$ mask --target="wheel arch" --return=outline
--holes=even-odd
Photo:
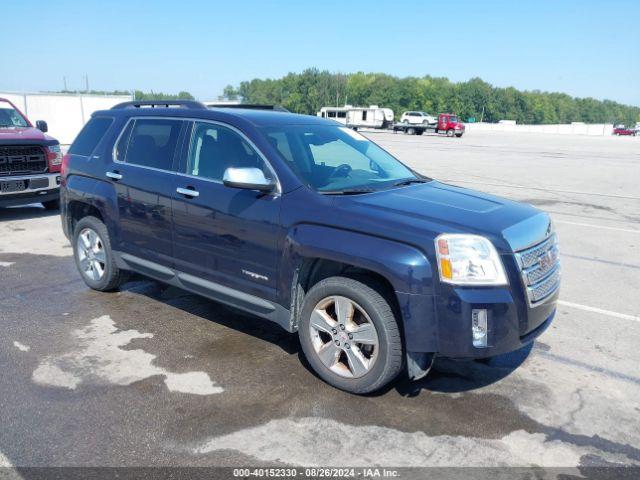
[[[113,238],[117,226],[115,222],[117,218],[117,203],[113,194],[113,187],[103,182],[77,175],[73,175],[68,178],[61,196],[61,212],[64,233],[70,238],[73,234],[75,226],[80,219],[89,215],[99,218],[106,226],[109,233]]]
[[[283,293],[282,303],[290,307],[291,331],[297,330],[298,317],[307,291],[319,281],[330,276],[342,275],[369,279],[379,285],[389,297],[398,316],[404,336],[407,331],[414,332],[417,322],[435,325],[435,320],[428,311],[417,319],[415,314],[416,298],[427,299],[426,303],[420,304],[421,309],[430,304],[433,297],[433,277],[431,265],[425,255],[415,247],[390,240],[345,230],[315,225],[297,225],[286,238],[278,290]]]

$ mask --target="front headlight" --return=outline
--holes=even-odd
[[[507,285],[508,281],[500,258],[492,243],[485,237],[467,234],[442,234],[436,238],[435,245],[441,282],[459,285]]]

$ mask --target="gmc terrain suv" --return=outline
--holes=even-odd
[[[38,203],[42,203],[46,209],[59,209],[59,200],[60,170],[62,159],[61,149],[58,141],[47,135],[47,124],[43,121],[36,121],[37,128],[8,100],[0,98],[0,207]]]
[[[133,271],[249,312],[298,333],[303,352],[318,375],[330,384],[350,392],[363,393],[382,388],[404,370],[414,380],[427,374],[436,355],[459,358],[486,358],[521,348],[543,332],[555,316],[560,277],[556,236],[549,216],[531,206],[445,184],[417,174],[367,138],[331,120],[288,113],[258,106],[208,109],[198,102],[128,102],[93,114],[63,160],[61,207],[63,228],[73,245],[77,267],[86,285],[101,292],[118,288]]]

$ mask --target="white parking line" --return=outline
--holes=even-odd
[[[628,229],[599,225],[590,224],[577,222],[573,222],[561,220],[554,219],[554,223],[565,224],[595,228],[611,230],[620,231],[630,233],[639,233],[640,235],[640,230],[634,229]]]
[[[640,322],[640,317],[632,315],[624,314],[603,309],[588,306],[562,300],[558,300],[558,304],[582,310],[601,314],[617,318],[639,322]]]

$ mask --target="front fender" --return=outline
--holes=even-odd
[[[415,247],[387,239],[336,228],[310,224],[300,224],[291,229],[285,239],[279,282],[279,292],[283,292],[282,305],[292,305],[292,286],[297,273],[304,260],[312,258],[329,260],[373,271],[388,280],[395,291],[401,313],[406,346],[409,351],[434,351],[437,334],[437,326],[433,298],[434,281],[432,267],[425,254]]]
[[[412,246],[382,238],[342,229],[310,224],[302,224],[294,227],[286,237],[284,246],[281,279],[289,286],[295,271],[304,258],[317,258],[335,261],[374,271],[387,279],[392,285],[395,291],[412,294],[433,295],[433,274],[431,265],[423,252]]]

